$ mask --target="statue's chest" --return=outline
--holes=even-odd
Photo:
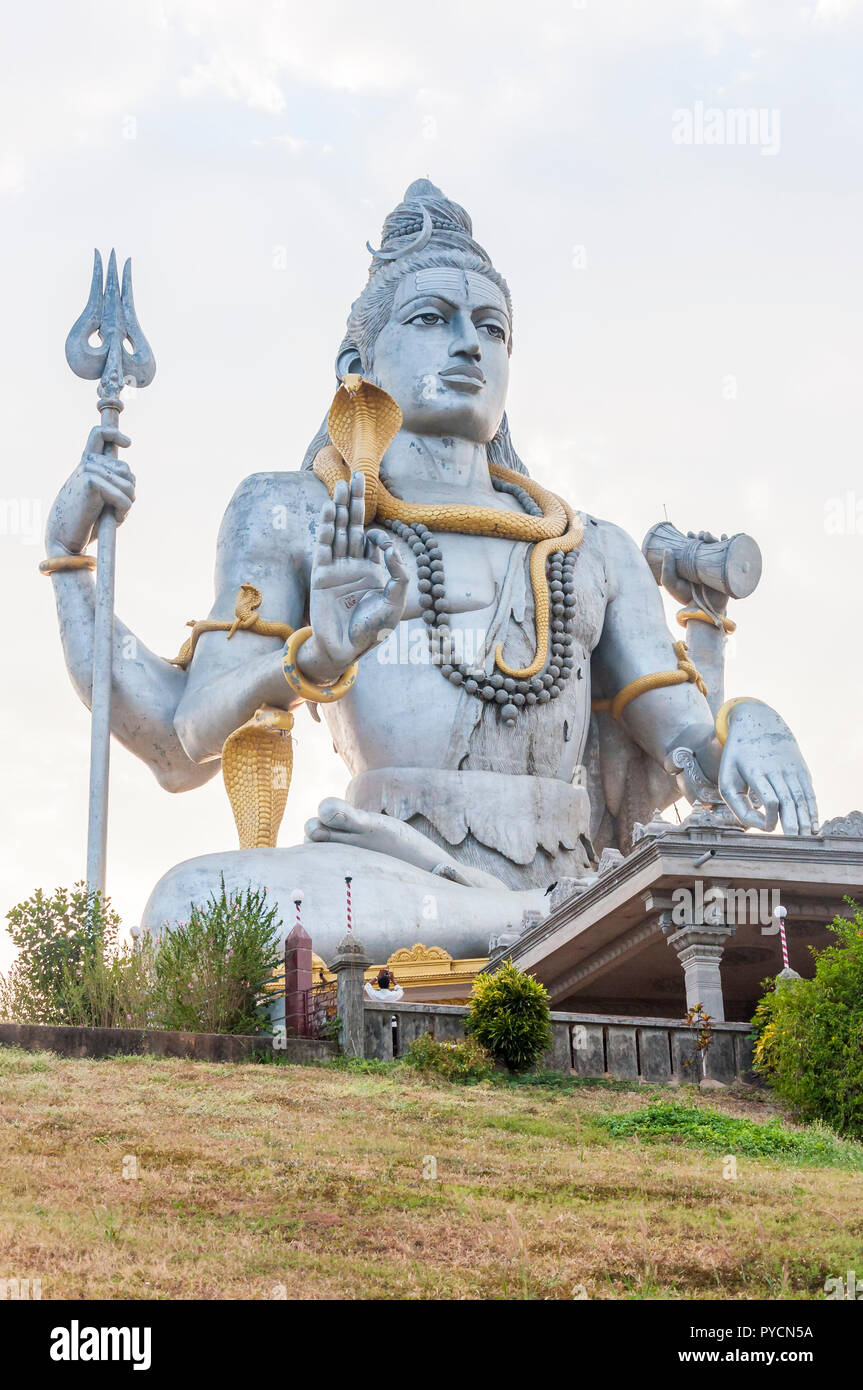
[[[401,539],[398,544],[411,577],[407,609],[398,629],[361,663],[360,678],[348,697],[325,711],[338,749],[354,772],[377,766],[419,765],[490,769],[570,779],[581,755],[590,711],[590,655],[601,632],[607,592],[606,567],[588,528],[573,568],[573,610],[567,623],[571,650],[567,673],[553,696],[520,704],[515,723],[504,720],[506,702],[489,697],[488,681],[484,681],[485,699],[467,677],[472,666],[481,665],[498,686],[493,654],[501,644],[507,665],[524,668],[534,659],[537,641],[534,600],[529,575],[529,546],[495,538],[435,534],[431,542],[441,554],[447,627],[457,648],[449,661],[433,660],[435,624],[426,622],[420,582],[425,565]],[[460,665],[466,668],[462,680],[451,679]]]

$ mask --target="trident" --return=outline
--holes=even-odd
[[[86,307],[70,331],[65,344],[66,361],[77,376],[90,380],[98,379],[97,404],[103,428],[117,428],[123,406],[120,396],[124,385],[147,386],[153,379],[156,367],[151,349],[139,326],[134,307],[130,260],[126,261],[120,290],[115,252],[111,251],[104,288],[102,258],[96,249],[91,287]],[[94,622],[87,864],[87,888],[92,893],[104,894],[106,875],[107,822],[110,743],[110,718],[113,659],[116,517],[113,507],[104,507],[97,526],[98,560]],[[105,443],[104,454],[116,459],[117,444]],[[89,342],[95,332],[100,336],[98,346]]]

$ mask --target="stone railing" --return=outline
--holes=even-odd
[[[751,1083],[757,1079],[752,1072],[751,1025],[743,1023],[712,1023],[711,1040],[704,1053],[695,1046],[698,1030],[679,1020],[552,1012],[552,1043],[541,1063],[545,1068],[588,1078],[597,1077],[658,1083],[697,1083],[705,1078],[726,1084],[739,1080]],[[428,1004],[381,1004],[364,1001],[364,1056],[386,1061],[404,1053],[414,1038],[426,1032],[438,1039],[457,1040],[463,1038],[466,1007]]]

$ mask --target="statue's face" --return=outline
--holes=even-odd
[[[485,444],[494,437],[504,413],[509,374],[509,344],[511,328],[504,295],[494,283],[477,272],[441,267],[406,273],[398,286],[389,320],[376,338],[371,374],[376,382],[395,399],[403,412],[403,429],[419,434],[458,437]]]

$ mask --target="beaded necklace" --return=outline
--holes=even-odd
[[[551,603],[549,655],[543,672],[528,679],[517,679],[495,672],[489,676],[481,665],[455,661],[454,638],[446,618],[449,611],[442,552],[429,528],[421,523],[408,524],[394,519],[385,525],[412,550],[416,560],[422,617],[428,628],[432,663],[438,666],[445,678],[474,697],[496,705],[500,722],[509,727],[514,726],[520,713],[535,705],[543,705],[559,697],[562,685],[571,675],[573,654],[572,630],[576,608],[574,573],[579,551],[575,549],[566,554],[557,550],[549,556],[547,573]],[[542,515],[542,510],[523,488],[510,481],[493,478],[495,491],[511,494],[530,515]]]

